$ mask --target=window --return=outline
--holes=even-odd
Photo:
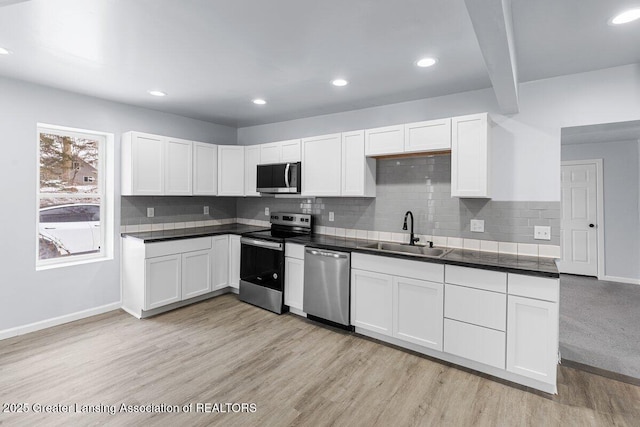
[[[103,133],[46,125],[38,125],[38,170],[39,180],[37,197],[39,213],[37,217],[37,267],[48,267],[112,257],[113,227],[113,211],[111,203],[113,187],[112,135]]]

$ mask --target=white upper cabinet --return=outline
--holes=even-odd
[[[244,191],[245,196],[260,196],[260,193],[256,191],[257,177],[257,166],[261,161],[261,145],[245,146],[245,156],[244,179],[245,190]]]
[[[396,125],[365,130],[365,152],[366,156],[392,155],[404,152],[404,135],[405,129],[404,125]]]
[[[376,160],[372,158],[365,158],[365,141],[364,130],[349,132],[342,134],[342,147],[341,160],[342,164],[341,185],[341,196],[375,197],[376,193]]]
[[[121,195],[164,195],[164,185],[165,137],[137,132],[127,132],[122,136],[121,189]]]
[[[218,196],[244,196],[244,175],[245,161],[244,157],[245,151],[245,146],[234,146],[218,145]]]
[[[295,139],[291,140],[269,143],[260,145],[260,164],[299,162],[301,158],[301,139]]]
[[[487,113],[483,113],[466,116],[452,118],[451,175],[451,197],[484,198],[490,198],[490,149],[489,126],[489,118]]]
[[[341,192],[341,177],[342,165],[341,161],[342,151],[342,133],[334,134],[302,139],[302,194],[310,196],[340,196]]]
[[[167,138],[165,142],[165,168],[164,172],[165,188],[164,195],[192,195],[192,170],[193,156],[192,152],[193,146],[193,142],[175,138]]]
[[[218,186],[217,179],[217,167],[218,145],[195,142],[193,144],[193,195],[217,195]]]
[[[434,151],[451,149],[451,118],[433,120],[406,124],[404,132],[404,153]]]

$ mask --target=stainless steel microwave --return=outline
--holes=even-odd
[[[257,165],[257,180],[256,184],[258,192],[275,194],[282,193],[301,193],[301,161],[294,163],[285,163]]]

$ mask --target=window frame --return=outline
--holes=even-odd
[[[114,134],[106,132],[74,128],[65,126],[37,123],[36,132],[37,155],[36,160],[36,209],[35,232],[36,243],[35,250],[36,270],[42,270],[109,260],[113,260],[114,248],[115,213],[114,206]],[[85,138],[89,139],[94,138],[99,140],[97,177],[99,190],[98,194],[91,193],[73,194],[63,194],[65,198],[87,199],[98,196],[100,200],[100,235],[101,243],[99,252],[51,258],[42,260],[39,258],[40,214],[41,199],[56,198],[56,194],[40,193],[40,166],[41,146],[40,137],[41,133],[48,133],[65,136]]]

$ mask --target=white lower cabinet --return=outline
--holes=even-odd
[[[229,286],[229,235],[223,235],[221,236],[214,236],[212,239],[212,247],[210,255],[212,260],[211,262],[212,266],[212,290],[218,290]]]
[[[182,299],[192,298],[210,292],[212,288],[212,285],[210,249],[186,253],[182,255]]]
[[[443,346],[442,342],[443,328],[443,284],[401,277],[393,277],[393,310],[394,314],[393,329],[393,336],[426,347],[442,351]]]
[[[182,263],[180,254],[169,255],[146,259],[145,261],[144,304],[144,309],[149,310],[163,306],[181,300],[181,269]]]
[[[392,303],[393,293],[393,277],[389,275],[374,272],[352,269],[351,278],[351,321],[354,326],[373,331],[385,335],[391,336],[393,329]]]
[[[511,372],[555,385],[556,381],[558,342],[558,303],[509,295],[508,299],[507,340],[507,370]]]
[[[239,289],[240,273],[241,244],[239,235],[229,235],[229,248],[228,252],[229,256],[229,286],[235,289]]]
[[[290,309],[293,312],[300,315],[305,315],[303,308],[304,284],[304,257],[305,249],[304,245],[286,243],[285,248],[285,267],[284,290],[284,302]]]

